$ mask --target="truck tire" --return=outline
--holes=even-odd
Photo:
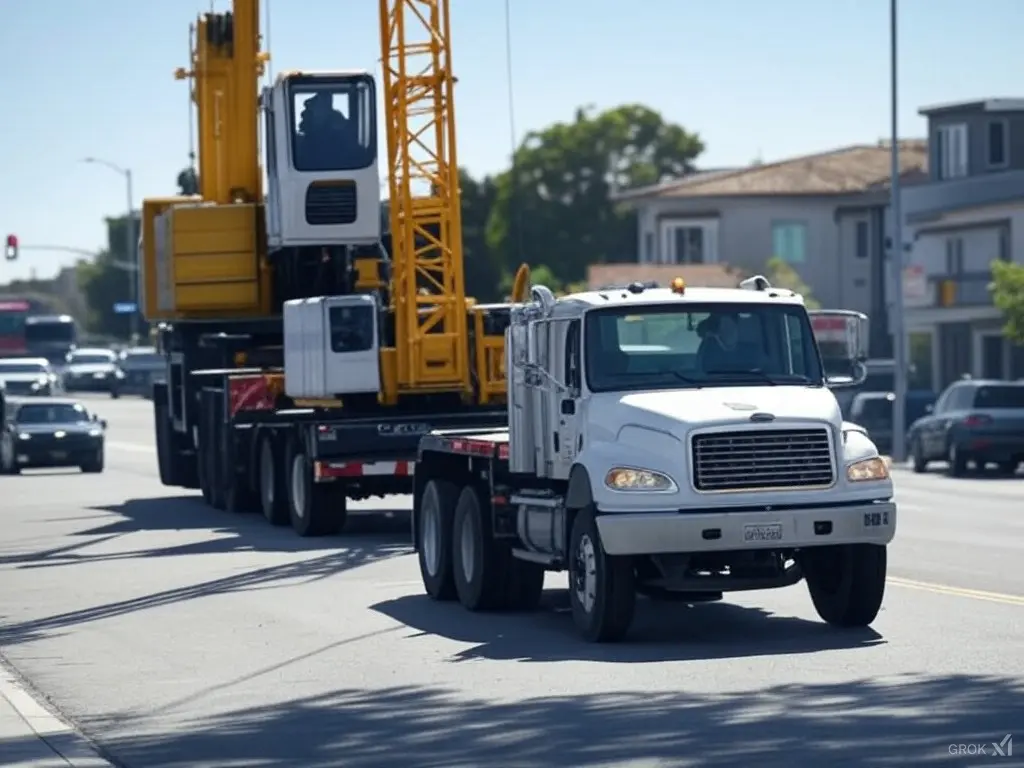
[[[450,601],[457,597],[454,580],[451,554],[454,511],[458,496],[458,488],[450,482],[434,479],[426,483],[422,494],[416,516],[416,538],[419,566],[425,590],[432,599],[439,601]]]
[[[260,506],[263,515],[270,524],[276,526],[283,526],[288,524],[290,520],[288,498],[286,487],[286,473],[271,435],[265,435],[260,440],[258,464],[258,475]]]
[[[628,632],[634,618],[636,597],[634,568],[631,558],[611,556],[604,552],[596,522],[593,506],[579,511],[574,521],[570,538],[569,571],[569,595],[574,622],[584,638],[591,642],[615,642],[623,639]]]
[[[178,478],[175,469],[174,443],[168,405],[166,399],[166,391],[163,398],[155,397],[154,404],[155,439],[160,480],[164,486],[178,486]]]
[[[200,398],[199,449],[197,458],[200,468],[200,487],[205,501],[212,507],[222,511],[226,509],[221,454],[221,443],[220,436],[222,425],[219,419],[218,398],[219,393],[213,389],[202,389]]]
[[[505,606],[509,611],[531,611],[537,608],[542,598],[546,571],[542,565],[513,558],[509,552],[508,577],[506,584]]]
[[[820,618],[830,625],[845,628],[862,628],[871,624],[879,612],[884,596],[887,568],[887,550],[884,545],[864,544],[851,544],[816,548],[806,551],[802,564],[812,602]]]
[[[470,611],[498,610],[508,607],[509,586],[512,580],[513,563],[510,550],[494,540],[489,514],[485,514],[476,489],[472,486],[465,486],[459,495],[455,508],[451,537],[452,567],[455,586],[460,603]]]
[[[292,449],[290,456],[288,477],[290,522],[295,532],[302,537],[317,537],[337,533],[344,523],[347,513],[344,497],[339,498],[330,486],[321,485],[314,482],[311,462],[300,446]]]

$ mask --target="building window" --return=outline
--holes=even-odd
[[[661,248],[659,262],[669,264],[697,264],[716,263],[718,259],[718,220],[671,219],[661,222]]]
[[[869,257],[870,251],[870,233],[868,221],[856,221],[855,236],[856,241],[855,250],[855,257],[863,259]]]
[[[964,271],[964,240],[960,237],[950,237],[945,240],[946,256],[946,271],[948,275],[952,277],[961,275]]]
[[[908,356],[910,364],[908,374],[908,388],[928,390],[933,388],[933,335],[931,331],[909,331],[908,336]]]
[[[790,264],[803,264],[806,260],[806,225],[794,222],[779,222],[772,225],[772,257],[780,258]]]
[[[650,232],[646,232],[644,235],[644,246],[641,261],[643,263],[652,263],[655,261],[654,252],[654,235]]]
[[[988,166],[993,167],[1002,167],[1008,165],[1009,143],[1008,126],[1006,120],[999,120],[988,123]]]
[[[968,174],[968,133],[966,124],[944,125],[936,129],[936,155],[935,159],[940,179],[950,179],[963,177]]]

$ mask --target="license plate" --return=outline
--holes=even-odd
[[[749,542],[780,541],[783,539],[782,524],[767,524],[765,525],[748,525],[744,526],[744,541]]]
[[[881,527],[890,525],[889,514],[886,510],[885,512],[870,512],[864,513],[864,527]]]
[[[51,458],[59,460],[66,459],[68,455],[66,451],[51,451]]]
[[[97,373],[93,374],[93,379],[101,379],[105,378],[105,374],[101,373]]]

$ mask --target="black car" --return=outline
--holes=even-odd
[[[9,396],[49,396],[55,393],[58,378],[45,358],[14,358],[0,359],[0,380]]]
[[[886,454],[892,451],[893,438],[895,394],[891,392],[868,391],[857,393],[853,398],[848,419],[866,429],[871,439],[881,453]],[[905,428],[909,430],[912,423],[926,414],[933,407],[936,400],[935,394],[926,390],[912,390],[907,392],[905,403]]]
[[[85,473],[98,473],[104,470],[104,445],[106,422],[89,413],[82,403],[69,399],[59,398],[39,398],[23,399],[7,398],[3,426],[0,436],[0,474],[19,474],[23,469],[79,466]]]
[[[119,366],[116,353],[108,349],[76,349],[67,355],[62,381],[64,392],[108,392],[112,398],[118,398],[121,393],[124,375]]]
[[[167,359],[153,347],[136,347],[121,351],[119,358],[119,366],[123,374],[121,389],[123,393],[143,395],[150,398],[154,383],[166,380]]]
[[[915,472],[925,472],[930,461],[948,461],[950,474],[957,476],[964,474],[971,463],[980,471],[988,464],[996,464],[1003,473],[1012,475],[1024,460],[1024,383],[995,380],[961,380],[953,384],[943,392],[929,414],[915,421],[907,435]]]

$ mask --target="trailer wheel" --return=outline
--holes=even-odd
[[[509,556],[505,601],[507,609],[514,611],[531,611],[536,609],[541,601],[546,573],[544,567],[538,564],[513,558],[510,551]]]
[[[574,520],[570,540],[569,575],[569,595],[574,622],[585,639],[591,642],[613,642],[623,639],[631,626],[634,614],[636,594],[633,564],[630,558],[609,555],[604,552],[595,518],[594,509],[590,507],[579,512]]]
[[[286,481],[286,474],[283,463],[277,458],[273,438],[267,434],[260,441],[258,476],[260,496],[260,505],[263,515],[271,525],[278,526],[288,525],[290,519]]]
[[[340,509],[336,506],[337,494],[330,494],[330,488],[314,483],[311,462],[300,446],[291,451],[289,478],[290,521],[293,529],[302,537],[316,537],[337,533],[344,521],[346,513],[343,497]]]
[[[169,409],[166,399],[166,391],[162,397],[154,396],[154,408],[155,436],[159,474],[161,483],[166,486],[172,486],[179,485],[173,456],[174,446],[172,427],[169,416]]]
[[[435,479],[428,482],[424,488],[416,516],[416,529],[418,560],[423,583],[428,596],[439,601],[450,601],[456,597],[451,554],[453,520],[458,491],[457,487],[449,482]]]
[[[471,612],[507,608],[508,588],[512,575],[511,552],[494,541],[489,518],[483,512],[483,506],[474,487],[466,486],[460,494],[455,507],[452,536],[452,563],[455,587],[460,603]]]
[[[811,599],[820,618],[831,625],[844,628],[859,628],[869,626],[877,616],[883,601],[887,570],[887,550],[884,545],[864,544],[853,544],[815,548],[805,551],[802,564]]]

